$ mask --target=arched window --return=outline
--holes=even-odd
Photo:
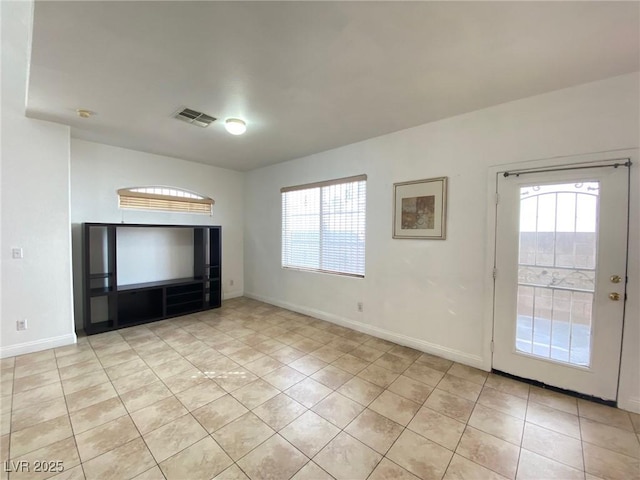
[[[118,190],[119,204],[119,208],[126,209],[156,210],[173,212],[194,213],[212,215],[213,199],[202,195],[173,187],[159,186],[147,186],[145,187],[135,187],[123,188]]]

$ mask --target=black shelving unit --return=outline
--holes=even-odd
[[[215,308],[221,307],[221,226],[210,226],[85,223],[83,228],[84,316],[84,330],[89,335]],[[117,262],[117,235],[120,228],[152,228],[191,229],[193,233],[193,277],[124,285],[118,285]],[[139,245],[142,250],[146,245]]]
[[[193,283],[188,283],[180,285],[173,285],[166,288],[166,315],[174,315],[185,314],[195,310],[200,310],[205,302],[205,282],[197,282]]]

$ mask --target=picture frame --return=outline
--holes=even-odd
[[[446,240],[447,187],[448,177],[438,177],[404,182],[394,183],[394,200],[393,239],[421,239]]]

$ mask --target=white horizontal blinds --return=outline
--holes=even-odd
[[[309,188],[305,186],[282,189],[283,232],[282,259],[284,267],[298,268],[357,276],[364,276],[365,264],[366,175],[345,179],[314,184]]]
[[[188,213],[212,214],[212,207],[214,203],[212,199],[190,192],[168,187],[137,187],[118,190],[119,202],[119,208],[132,209],[157,210]]]
[[[201,200],[210,200],[205,197],[192,192],[190,192],[174,188],[168,187],[152,186],[154,187],[138,187],[126,189],[121,189],[126,191],[138,193],[158,195],[173,197],[187,198]]]
[[[283,266],[313,269],[320,269],[320,188],[293,191],[282,193],[283,227]]]
[[[366,181],[348,183],[321,187],[322,216],[321,265],[322,270],[358,275],[364,275],[365,231]]]

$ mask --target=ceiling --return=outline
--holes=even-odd
[[[158,2],[36,1],[27,106],[28,116],[70,125],[73,137],[244,171],[281,162],[440,119],[529,96],[639,70],[640,48],[640,2],[205,2],[165,1]],[[200,128],[171,118],[184,106],[219,118],[207,128]],[[247,134],[235,137],[225,132],[223,119],[236,116],[247,121]],[[81,108],[96,112],[90,119],[79,118],[75,111]]]

